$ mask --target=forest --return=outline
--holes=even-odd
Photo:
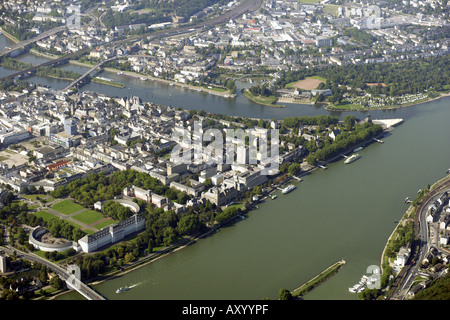
[[[319,88],[321,89],[329,88],[335,93],[345,91],[351,95],[358,95],[357,89],[367,90],[367,92],[376,95],[384,94],[391,97],[408,94],[422,93],[428,91],[434,91],[438,92],[442,91],[449,90],[450,80],[450,55],[445,55],[398,62],[370,63],[366,64],[349,64],[341,66],[331,65],[320,68],[305,68],[295,71],[286,72],[282,71],[280,76],[275,83],[275,88],[284,88],[288,83],[303,79],[307,77],[317,75],[327,79],[326,83]],[[384,83],[386,86],[374,86],[368,87],[366,83]]]
[[[416,294],[413,299],[414,300],[450,300],[450,276],[448,273],[444,276],[436,279],[432,281],[428,288],[424,289]]]

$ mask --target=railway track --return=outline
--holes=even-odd
[[[386,298],[388,300],[392,299],[396,295],[399,288],[401,288],[407,276],[411,269],[414,265],[413,261],[419,262],[420,258],[420,251],[417,250],[418,246],[420,250],[420,245],[422,240],[419,236],[420,229],[420,225],[421,221],[419,221],[420,214],[429,201],[438,194],[443,191],[450,188],[450,176],[447,176],[435,187],[422,199],[421,203],[417,206],[416,211],[414,218],[413,230],[414,234],[414,240],[411,245],[411,251],[415,254],[409,258],[404,268],[400,272],[396,278],[395,282],[391,286],[391,288]],[[426,223],[424,220],[422,223]],[[425,235],[421,235],[422,237]]]

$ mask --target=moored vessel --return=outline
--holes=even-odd
[[[281,191],[283,192],[281,193],[286,194],[290,192],[296,188],[293,184],[292,184],[288,186]]]
[[[345,164],[348,164],[353,162],[359,159],[360,158],[362,157],[358,154],[355,154],[349,157],[345,160]]]

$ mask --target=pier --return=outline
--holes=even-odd
[[[342,259],[323,271],[315,277],[296,289],[292,291],[292,296],[295,298],[299,298],[315,288],[316,287],[322,283],[342,269],[346,262],[344,259]]]
[[[380,125],[385,129],[390,129],[395,127],[402,123],[403,123],[404,120],[400,118],[398,119],[374,119],[373,118],[372,123]]]

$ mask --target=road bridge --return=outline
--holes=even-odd
[[[233,9],[217,17],[215,17],[205,22],[202,22],[194,25],[190,25],[174,29],[161,31],[150,34],[141,35],[136,37],[123,39],[111,42],[107,45],[116,45],[131,41],[136,41],[151,36],[162,38],[188,33],[195,31],[203,31],[236,18],[246,13],[252,12],[258,9],[262,4],[262,0],[244,0]],[[85,49],[80,51],[68,54],[64,56],[18,72],[1,78],[0,81],[22,76],[25,75],[32,75],[41,67],[52,65],[55,66],[61,65],[66,63],[77,56],[89,51]],[[37,37],[15,45],[14,48],[7,49],[2,51],[2,54],[12,51],[50,35],[58,32],[64,30],[65,26],[49,30]],[[72,84],[69,88],[73,86]]]
[[[2,250],[12,255],[15,250],[17,257],[22,258],[28,261],[36,262],[47,267],[60,277],[66,284],[69,289],[73,289],[80,293],[84,297],[89,300],[106,300],[106,298],[84,283],[80,280],[81,276],[80,277],[79,271],[74,273],[68,271],[75,270],[80,270],[75,267],[73,268],[68,267],[67,270],[62,267],[35,254],[31,253],[27,253],[20,250],[16,248],[7,245],[0,247]]]
[[[31,67],[6,76],[2,78],[0,78],[0,81],[11,79],[18,77],[26,76],[34,74],[38,69],[47,66],[53,65],[54,67],[59,66],[65,64],[69,62],[69,60],[73,59],[78,56],[83,54],[88,51],[86,49],[84,50],[68,54],[62,57],[42,63],[42,64]]]
[[[110,61],[117,59],[117,57],[113,57],[106,60],[104,60],[99,63],[87,71],[77,79],[75,80],[63,89],[63,91],[67,91],[68,90],[72,87],[78,85],[90,74],[95,70],[98,68],[102,67],[102,65]]]
[[[4,55],[8,55],[18,49],[23,48],[31,44],[32,43],[39,41],[50,36],[62,31],[66,29],[66,26],[60,26],[62,27],[57,27],[44,32],[30,39],[19,42],[8,48],[6,48],[2,50],[0,50],[0,58]]]

